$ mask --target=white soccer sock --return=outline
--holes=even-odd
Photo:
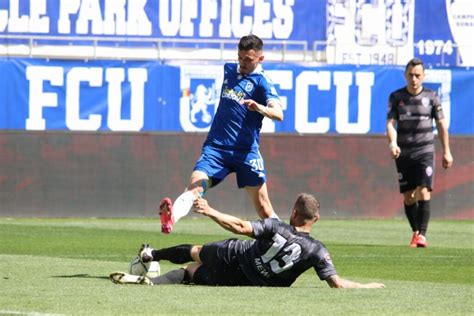
[[[183,217],[187,215],[190,211],[192,207],[194,200],[196,199],[194,193],[191,191],[186,191],[178,197],[175,201],[173,205],[173,213],[174,223],[176,223]]]

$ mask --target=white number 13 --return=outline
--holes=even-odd
[[[264,263],[271,261],[270,262],[271,269],[275,273],[280,273],[292,267],[295,261],[300,257],[301,253],[301,246],[295,243],[291,244],[284,248],[283,248],[287,241],[282,235],[276,234],[273,238],[274,242],[272,245],[261,258]]]

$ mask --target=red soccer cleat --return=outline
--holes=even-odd
[[[161,223],[161,227],[162,233],[168,234],[172,231],[174,222],[172,210],[172,202],[170,198],[164,198],[161,202],[159,208],[159,212]]]
[[[429,245],[428,244],[426,240],[426,237],[420,234],[419,234],[417,238],[417,247],[425,248]]]
[[[412,238],[410,242],[410,247],[415,248],[417,247],[418,234],[417,230],[416,232],[413,232]]]

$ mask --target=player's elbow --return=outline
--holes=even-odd
[[[332,288],[344,288],[344,285],[341,283],[334,283],[328,282],[328,285]]]
[[[343,280],[336,275],[334,275],[327,278],[326,281],[331,288],[345,288]]]
[[[284,116],[282,111],[281,110],[279,111],[273,111],[269,117],[270,118],[275,121],[279,121],[279,122],[283,121]]]
[[[267,104],[267,108],[271,110],[269,117],[273,120],[282,122],[284,117],[282,106],[279,102],[271,102],[268,106]]]
[[[251,225],[247,222],[241,221],[243,222],[235,223],[237,224],[233,225],[233,229],[232,229],[235,234],[250,236],[252,235],[253,230]]]

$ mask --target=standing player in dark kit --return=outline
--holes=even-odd
[[[163,233],[171,232],[173,224],[188,213],[195,198],[205,193],[206,189],[215,186],[229,174],[235,171],[239,188],[245,188],[260,218],[277,217],[270,202],[267,190],[264,162],[259,150],[259,135],[264,117],[279,121],[283,121],[283,112],[279,97],[272,81],[267,77],[262,68],[261,64],[264,60],[262,40],[254,35],[241,37],[238,46],[238,63],[228,63],[224,65],[224,76],[219,105],[206,140],[203,145],[201,156],[196,163],[186,192],[179,197],[173,206],[169,198],[163,199],[160,205],[160,210]]]
[[[205,199],[199,198],[194,203],[195,212],[208,216],[222,227],[234,233],[254,238],[249,240],[229,239],[200,246],[186,244],[164,249],[155,250],[146,245],[138,252],[144,262],[167,260],[177,264],[182,264],[195,261],[184,268],[173,270],[161,276],[149,279],[143,276],[137,276],[119,272],[111,273],[110,278],[114,283],[125,284],[129,283],[140,284],[190,284],[225,286],[272,286],[289,287],[303,273],[310,268],[314,268],[319,278],[326,281],[331,287],[340,288],[381,288],[385,286],[380,283],[373,283],[363,284],[343,279],[338,276],[327,249],[321,242],[314,239],[309,235],[314,224],[319,218],[319,201],[311,194],[301,193],[294,204],[290,217],[290,225],[284,223],[277,219],[265,219],[253,221],[244,221],[230,215],[224,214],[210,207]]]
[[[446,169],[452,166],[453,158],[450,150],[447,126],[440,101],[435,92],[422,86],[425,75],[423,62],[416,58],[409,61],[405,70],[405,77],[407,86],[391,93],[389,99],[389,107],[386,126],[390,152],[395,161],[399,177],[400,191],[403,195],[405,212],[413,232],[410,247],[427,247],[426,233],[430,216],[430,208],[431,192],[433,187],[434,165],[434,154],[435,150],[433,128],[433,119],[435,119],[440,141],[443,149],[442,166]]]

